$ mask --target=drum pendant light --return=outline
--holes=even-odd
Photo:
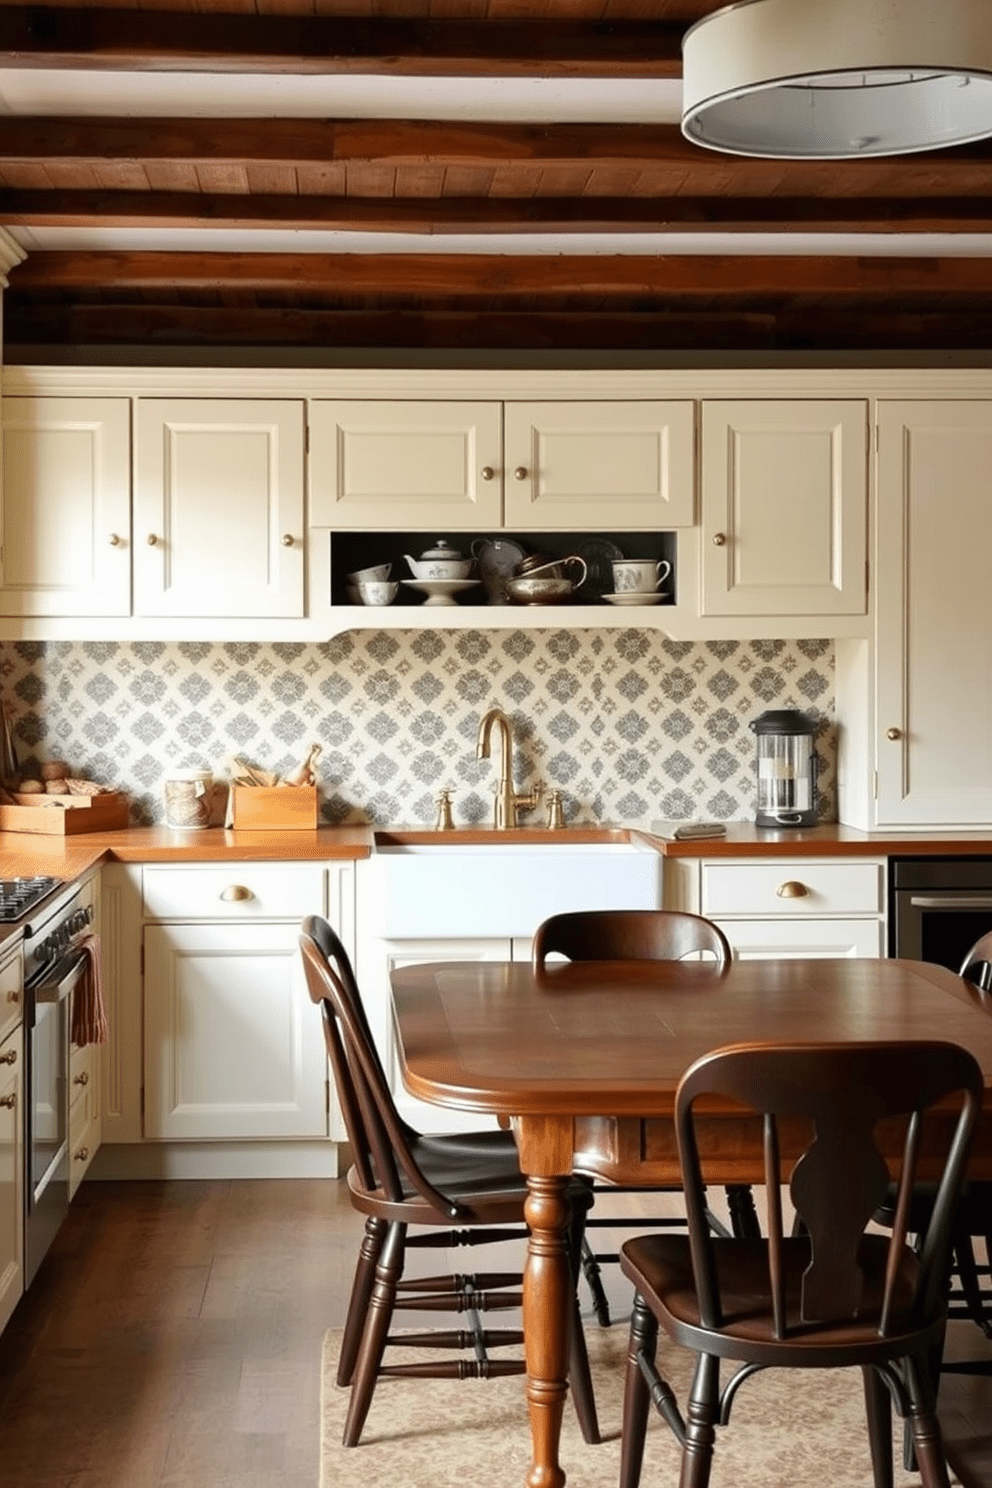
[[[697,144],[734,154],[787,159],[845,159],[903,154],[962,144],[992,135],[992,0],[742,0],[698,21],[683,37],[683,134]]]

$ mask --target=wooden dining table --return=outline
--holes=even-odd
[[[574,1171],[644,1187],[678,1184],[680,1176],[672,1117],[678,1080],[696,1059],[717,1047],[758,1042],[849,1042],[891,1040],[945,1040],[964,1045],[976,1056],[985,1075],[986,1096],[969,1172],[992,1179],[992,1019],[980,992],[943,967],[916,961],[842,959],[738,960],[721,969],[704,961],[550,963],[536,971],[526,962],[442,962],[406,966],[392,972],[394,1026],[403,1081],[410,1093],[432,1103],[501,1118],[513,1128],[528,1189],[525,1214],[530,1231],[523,1289],[523,1318],[533,1458],[526,1488],[563,1488],[566,1474],[559,1458],[560,1429],[567,1392],[568,1331],[573,1283],[567,1251],[568,1179]],[[705,1178],[714,1183],[763,1182],[760,1129],[755,1117],[715,1102],[703,1110],[700,1144]]]

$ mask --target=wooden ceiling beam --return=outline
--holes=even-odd
[[[0,221],[9,227],[143,227],[313,230],[420,234],[571,233],[695,232],[784,233],[976,233],[992,231],[992,196],[919,198],[666,196],[662,197],[466,197],[414,198],[101,190],[21,190],[0,188]]]
[[[21,6],[0,6],[0,67],[284,74],[373,74],[435,77],[481,76],[635,78],[681,77],[682,24],[673,21],[448,19],[204,12]]]
[[[534,123],[376,119],[6,116],[0,134],[0,168],[35,163],[54,168],[166,162],[186,166],[274,166],[476,167],[505,170],[521,167],[573,167],[668,172],[686,194],[774,195],[788,179],[802,181],[807,195],[835,199],[850,195],[872,197],[954,194],[964,197],[992,189],[992,147],[988,142],[881,161],[784,162],[729,156],[690,144],[675,124],[577,123]]]
[[[908,308],[886,312],[787,310],[775,314],[744,312],[577,312],[325,311],[112,304],[59,306],[24,304],[14,298],[4,310],[7,348],[25,348],[29,360],[35,347],[59,345],[292,347],[380,347],[483,348],[569,350],[771,350],[992,349],[992,312],[921,313]]]
[[[334,296],[425,296],[450,302],[472,297],[657,296],[714,299],[803,294],[820,296],[951,295],[992,296],[992,262],[986,257],[921,258],[870,256],[599,255],[230,253],[101,250],[97,251],[35,251],[9,273],[10,285],[21,292],[60,289],[92,291],[116,288],[169,290],[227,288]]]

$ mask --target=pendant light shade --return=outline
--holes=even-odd
[[[842,159],[903,154],[962,144],[992,135],[992,0],[743,0],[702,19],[687,31],[683,41],[683,134],[694,143],[734,154],[789,159]]]

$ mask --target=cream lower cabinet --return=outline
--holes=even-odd
[[[158,399],[138,399],[135,412],[134,539],[134,614],[149,617],[302,617],[304,613],[304,404],[296,400]]]
[[[992,627],[989,620],[989,575],[992,571],[992,516],[990,512],[990,472],[992,468],[992,401],[881,402],[878,411],[877,500],[877,638],[872,748],[876,764],[875,826],[980,827],[992,826]]]
[[[23,1102],[25,1095],[21,989],[23,977],[20,949],[0,962],[0,1330],[6,1324],[23,1292],[24,1282],[23,1244],[24,1208]]]
[[[705,915],[721,926],[737,958],[836,957],[875,958],[885,954],[885,862],[881,859],[785,859],[729,862],[725,860],[670,860],[666,867],[666,905]]]
[[[862,615],[867,610],[867,402],[860,400],[703,401],[701,413],[701,614],[708,616]]]
[[[118,864],[104,870],[101,893],[106,954],[104,970],[112,1039],[104,1051],[103,1142],[241,1142],[328,1137],[330,1096],[320,1014],[306,991],[298,942],[301,920],[309,913],[325,915],[354,953],[354,868],[350,862],[235,862],[132,867]]]
[[[100,1147],[102,1138],[102,1109],[101,1086],[102,1062],[101,1045],[80,1046],[70,1043],[68,1136],[69,1142],[69,1197],[73,1197]],[[100,913],[99,874],[93,874],[81,887],[80,903],[91,908],[93,929],[100,933]]]
[[[171,1139],[317,1137],[327,1135],[326,1074],[319,1019],[307,996],[298,946],[298,925],[205,923],[145,926],[145,1137]]]

